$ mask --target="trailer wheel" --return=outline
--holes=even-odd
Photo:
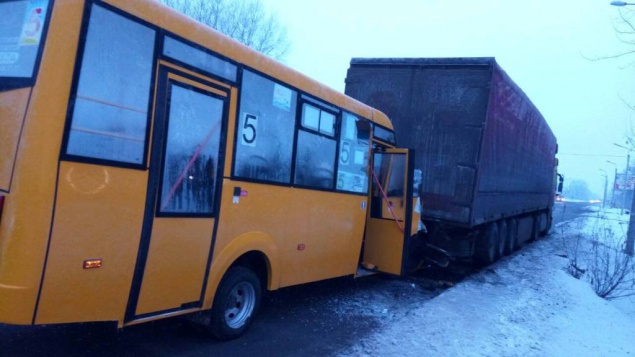
[[[531,218],[533,218],[533,222],[531,235],[529,241],[531,242],[535,241],[539,238],[540,222],[540,215],[536,215]]]
[[[505,249],[506,254],[510,254],[518,248],[518,228],[516,219],[509,219],[507,224],[508,228],[508,234],[506,242]]]
[[[209,331],[217,338],[221,340],[227,340],[239,337],[249,328],[260,303],[261,295],[261,282],[253,271],[244,267],[238,266],[230,268],[223,277],[216,293],[211,311],[211,318],[209,326]]]
[[[498,228],[496,223],[492,222],[487,225],[484,232],[477,237],[474,257],[475,263],[481,266],[485,266],[490,264],[496,261],[496,248],[499,238]]]
[[[553,217],[551,212],[546,215],[547,217],[547,226],[546,230],[544,234],[545,235],[549,234],[549,233],[551,230],[553,223]]]
[[[508,226],[505,220],[501,220],[498,222],[499,238],[496,247],[497,258],[500,258],[506,255],[506,251],[505,248],[507,243],[508,237]]]
[[[539,229],[542,229],[543,223],[544,221],[545,229],[543,230],[539,230],[539,237],[543,237],[547,235],[548,234],[551,227],[551,222],[550,215],[545,212],[542,213],[537,216],[540,217],[539,225]]]

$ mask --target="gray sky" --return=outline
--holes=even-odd
[[[609,0],[556,1],[550,0],[515,1],[511,0],[483,0],[479,1],[457,0],[322,0],[318,1],[264,0],[266,6],[277,13],[281,22],[287,26],[291,47],[286,64],[317,80],[343,92],[346,73],[351,57],[455,57],[492,56],[525,92],[545,117],[558,139],[560,150],[560,170],[568,180],[576,178],[585,179],[598,195],[602,193],[604,182],[600,169],[608,170],[611,181],[615,167],[605,161],[610,160],[617,163],[620,171],[624,171],[626,150],[613,146],[614,142],[625,143],[625,133],[635,121],[635,112],[627,107],[619,96],[635,105],[635,55],[610,60],[592,61],[585,59],[622,53],[630,48],[617,39],[612,23],[618,17],[618,8],[609,5]]]

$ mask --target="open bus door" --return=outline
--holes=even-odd
[[[362,267],[371,270],[400,275],[408,271],[406,267],[409,247],[408,240],[418,224],[418,220],[415,216],[415,224],[413,229],[413,179],[414,151],[409,149],[394,149],[377,149],[373,154],[373,163],[371,171],[371,188],[369,200],[369,215],[366,226],[362,260]]]

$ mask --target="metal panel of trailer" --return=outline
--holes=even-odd
[[[415,168],[422,170],[423,178],[421,192],[424,219],[437,220],[464,227],[473,227],[480,224],[525,213],[549,209],[553,205],[556,139],[541,114],[529,99],[492,58],[399,58],[365,59],[357,58],[352,60],[347,76],[345,93],[384,112],[392,119],[399,147],[415,148]]]

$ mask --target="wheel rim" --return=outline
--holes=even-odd
[[[251,315],[254,309],[256,300],[256,293],[254,287],[250,284],[246,282],[243,282],[236,285],[231,291],[229,295],[225,309],[225,319],[228,326],[235,329],[243,326]]]

